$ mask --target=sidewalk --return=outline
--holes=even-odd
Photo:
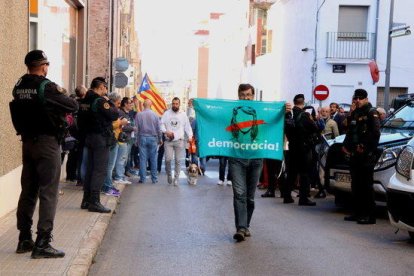
[[[56,248],[64,251],[67,255],[63,258],[57,259],[40,259],[34,260],[29,257],[31,253],[17,254],[15,252],[18,240],[18,231],[16,227],[16,219],[15,210],[0,219],[0,276],[19,275],[87,275],[90,266],[101,242],[113,213],[107,214],[92,213],[85,210],[80,210],[80,205],[83,193],[81,187],[77,187],[73,184],[61,184],[64,194],[59,199],[53,232],[54,240],[51,244]],[[118,202],[118,198],[101,195],[101,203],[114,211]],[[38,210],[37,208],[33,219],[34,223],[32,230],[36,239],[35,231],[38,219]],[[121,192],[124,188],[124,185],[117,185]]]

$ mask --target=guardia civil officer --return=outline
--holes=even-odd
[[[312,148],[314,146],[312,137],[319,132],[319,131],[315,123],[310,117],[309,113],[304,111],[305,99],[303,94],[298,94],[293,98],[294,106],[292,110],[294,124],[291,131],[286,132],[289,143],[288,161],[287,168],[288,173],[287,174],[286,187],[283,188],[283,193],[284,203],[294,203],[291,193],[298,174],[300,178],[299,199],[298,204],[304,206],[314,206],[317,204],[308,198],[310,189],[308,172],[312,161]]]
[[[100,193],[107,171],[109,156],[109,149],[116,142],[112,130],[112,122],[118,119],[118,111],[106,95],[108,90],[106,80],[101,77],[95,77],[92,81],[89,89],[85,97],[82,101],[80,110],[79,119],[84,121],[81,124],[86,132],[85,145],[87,152],[87,160],[81,161],[86,163],[86,171],[84,187],[84,193],[81,205],[81,209],[87,209],[92,212],[108,213],[112,211],[100,203]]]
[[[372,107],[368,100],[368,93],[363,89],[358,89],[354,91],[353,101],[356,105],[356,109],[350,114],[348,130],[344,141],[342,150],[350,159],[351,186],[354,202],[354,213],[344,218],[347,221],[357,221],[358,224],[376,224],[376,219],[374,214],[375,210],[375,204],[373,186],[373,173],[376,160],[376,151],[380,136],[380,122],[379,115],[376,109]]]
[[[40,50],[33,50],[27,54],[24,61],[28,69],[28,73],[22,76],[17,82],[13,91],[13,100],[10,104],[12,118],[17,134],[21,135],[22,143],[23,168],[21,178],[21,192],[17,209],[17,227],[20,232],[16,253],[32,252],[31,258],[57,258],[64,257],[65,253],[54,248],[50,245],[58,197],[58,190],[61,168],[61,150],[60,145],[64,132],[65,114],[76,111],[78,107],[77,101],[64,94],[63,89],[46,78],[49,66],[49,62],[44,52]],[[31,229],[33,222],[32,218],[38,198],[40,202],[39,207],[39,218],[37,226],[37,234],[36,243],[33,242]]]

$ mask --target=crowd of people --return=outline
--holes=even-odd
[[[139,178],[139,183],[145,183],[149,169],[152,184],[157,184],[164,156],[168,184],[178,187],[181,170],[181,160],[185,153],[186,166],[193,162],[199,166],[201,176],[206,172],[206,158],[198,158],[194,145],[197,140],[197,123],[191,99],[188,104],[187,113],[181,112],[181,101],[177,96],[171,101],[171,106],[160,118],[151,109],[152,102],[147,98],[143,103],[143,110],[139,112],[139,103],[136,98],[123,97],[115,92],[108,93],[108,86],[104,77],[96,77],[91,81],[89,89],[82,85],[77,87],[73,96],[46,78],[50,62],[43,51],[35,50],[27,54],[25,60],[28,71],[17,83],[13,91],[14,100],[11,109],[13,123],[23,142],[23,157],[22,190],[17,211],[17,227],[20,232],[17,253],[32,252],[32,258],[54,258],[63,257],[65,253],[50,246],[59,186],[61,161],[67,152],[66,173],[67,181],[83,187],[83,197],[79,207],[91,212],[110,213],[110,209],[102,205],[100,199],[101,194],[118,197],[120,193],[115,184],[131,184],[132,179]],[[285,106],[285,141],[284,162],[271,159],[245,159],[220,156],[218,185],[232,186],[236,233],[232,237],[237,241],[242,241],[251,235],[250,224],[254,208],[255,191],[259,183],[267,183],[267,190],[261,197],[274,197],[278,185],[284,204],[293,203],[292,191],[298,186],[298,204],[302,206],[316,206],[315,202],[310,199],[310,188],[314,186],[319,189],[315,197],[325,197],[326,193],[318,175],[316,146],[324,136],[331,139],[346,132],[343,152],[351,158],[352,187],[356,200],[355,214],[344,219],[364,224],[374,223],[372,193],[372,161],[372,151],[378,142],[380,113],[368,103],[366,90],[355,90],[351,110],[347,116],[335,102],[318,110],[305,106],[304,94],[295,95],[292,106],[289,102]],[[239,100],[254,100],[255,91],[251,84],[240,84],[238,88]],[[32,218],[38,197],[40,201],[36,243],[32,239]],[[174,171],[171,165],[174,159]]]

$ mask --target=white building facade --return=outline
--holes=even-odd
[[[386,0],[289,0],[268,1],[258,0],[251,0],[250,30],[246,48],[255,53],[255,58],[250,57],[244,69],[243,79],[253,84],[262,95],[261,100],[291,100],[296,93],[304,93],[307,101],[327,106],[331,102],[350,103],[355,89],[362,88],[368,91],[370,101],[375,105],[382,106],[384,90],[390,8],[390,1]],[[390,100],[399,94],[414,92],[414,40],[414,36],[407,36],[393,38],[390,86]],[[414,8],[414,1],[400,0],[395,3],[393,21],[413,26],[414,19],[411,15]],[[329,88],[329,97],[321,102],[313,98],[313,88],[321,83]],[[380,71],[380,79],[378,83],[373,83],[368,64],[375,59]]]

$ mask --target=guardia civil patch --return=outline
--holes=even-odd
[[[103,107],[106,109],[109,109],[110,107],[109,103],[104,103]]]

